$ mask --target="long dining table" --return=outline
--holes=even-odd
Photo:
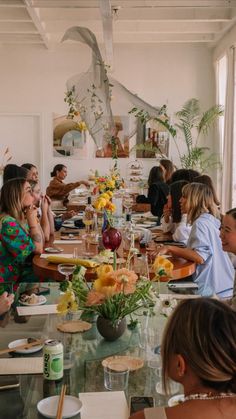
[[[52,236],[49,242],[45,243],[45,249],[52,247],[58,247],[62,250],[62,254],[71,254],[73,256],[75,247],[77,255],[86,258],[85,255],[89,248],[90,258],[98,254],[99,250],[99,243],[86,240],[82,237],[84,232],[83,230],[79,230],[74,237],[81,243],[76,243],[76,240],[62,240],[61,232],[57,232],[55,236]],[[42,281],[45,280],[62,281],[64,278],[62,274],[58,272],[58,265],[48,261],[44,253],[44,258],[37,254],[33,259],[33,266],[34,272]],[[188,277],[194,274],[196,267],[194,262],[181,258],[173,257],[168,258],[173,264],[174,268],[173,269],[172,280],[180,280]],[[96,277],[95,269],[87,269],[86,275],[90,281]],[[146,248],[140,248],[138,240],[135,245],[141,253],[146,253]],[[122,244],[118,250],[118,257],[123,258],[123,248]],[[159,236],[159,240],[161,244],[161,237],[166,240],[166,238],[170,238],[170,235]],[[54,244],[55,239],[57,243]],[[57,241],[60,240],[59,245]],[[50,256],[52,253],[48,253]]]
[[[134,329],[127,328],[123,336],[113,342],[105,341],[99,333],[96,327],[96,320],[92,321],[92,328],[86,332],[73,334],[60,332],[57,328],[58,323],[63,322],[63,316],[56,314],[23,315],[19,317],[14,308],[11,313],[6,314],[6,319],[0,321],[1,338],[0,343],[0,350],[7,348],[9,343],[15,340],[26,338],[56,339],[62,341],[64,348],[64,379],[58,382],[44,380],[42,372],[36,371],[29,372],[29,364],[34,370],[42,356],[42,349],[34,353],[30,351],[26,354],[6,353],[0,356],[0,379],[2,374],[10,368],[14,376],[14,365],[24,365],[23,370],[15,374],[19,384],[18,388],[0,391],[0,419],[35,419],[44,418],[37,411],[37,403],[43,398],[59,394],[63,383],[67,384],[67,394],[78,397],[85,392],[105,392],[104,383],[102,361],[106,357],[114,355],[124,355],[141,358],[144,362],[143,367],[134,371],[130,371],[128,387],[125,393],[128,402],[130,396],[140,395],[153,396],[157,405],[167,405],[167,398],[161,390],[160,376],[158,372],[148,360],[148,353],[143,340],[143,333],[147,320],[146,309],[144,317],[139,312],[139,326]],[[49,291],[46,298],[49,305],[57,302],[60,294],[58,282],[51,282],[43,284]],[[152,327],[156,323],[162,332],[166,320],[165,316],[157,316],[156,322],[151,322]],[[162,282],[160,291],[164,293],[168,292],[166,284]],[[18,293],[24,288],[25,284],[19,284]],[[112,409],[111,403],[106,409]],[[81,415],[77,415],[74,419],[79,419]],[[6,379],[10,374],[5,372]],[[34,286],[40,284],[26,284]],[[153,320],[153,315],[149,318]]]

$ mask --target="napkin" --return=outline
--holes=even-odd
[[[72,253],[68,254],[64,253],[62,253],[61,252],[60,257],[65,258],[73,258],[73,254]],[[49,256],[49,254],[47,253],[44,254],[44,253],[40,255],[40,258],[45,258],[46,260]]]
[[[4,358],[0,359],[0,375],[19,374],[42,374],[43,372],[43,357],[21,357],[17,358]]]
[[[56,256],[52,255],[47,257],[48,262],[55,263],[53,264],[68,263],[77,264],[85,267],[92,268],[96,267],[100,264],[99,263],[93,260],[90,260],[78,258],[69,257],[64,257],[64,255]]]
[[[57,305],[55,304],[50,304],[48,305],[30,306],[21,306],[17,307],[17,311],[19,316],[35,315],[50,314],[57,314]]]
[[[71,239],[73,240],[67,239],[69,240],[56,240],[55,239],[54,244],[81,244],[82,242],[82,240],[75,240]]]
[[[80,393],[79,397],[82,403],[81,419],[118,419],[127,419],[129,415],[127,403],[125,395],[123,391],[114,391],[110,392],[98,392]]]

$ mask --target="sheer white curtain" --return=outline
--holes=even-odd
[[[231,46],[226,53],[227,57],[227,72],[226,93],[225,104],[224,125],[224,129],[222,165],[222,180],[221,195],[220,199],[221,203],[221,209],[222,213],[223,213],[232,207],[233,187],[233,156],[234,146],[233,148],[234,140],[234,100],[235,92],[234,94],[235,86],[235,48]]]

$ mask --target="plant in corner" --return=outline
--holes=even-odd
[[[183,134],[183,137],[187,150],[185,154],[181,155],[177,146],[182,167],[188,169],[197,169],[203,172],[208,168],[219,166],[219,162],[216,153],[207,154],[209,147],[200,147],[198,144],[200,137],[202,134],[206,137],[210,129],[220,116],[222,116],[224,111],[222,105],[215,105],[204,112],[201,112],[199,100],[195,98],[191,98],[183,105],[182,109],[175,113],[178,121],[175,125]]]

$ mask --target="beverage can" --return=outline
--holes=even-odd
[[[60,380],[63,376],[63,346],[61,342],[57,340],[48,340],[44,342],[43,353],[43,374],[45,379],[48,380]]]

